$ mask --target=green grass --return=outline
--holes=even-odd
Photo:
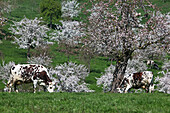
[[[32,19],[36,17],[39,17],[40,10],[39,7],[39,3],[43,0],[15,0],[15,2],[11,2],[11,3],[14,7],[11,13],[9,14],[5,14],[6,17],[8,17],[8,19],[17,19],[15,20],[19,19],[19,20],[23,18],[25,16],[28,18]]]
[[[39,2],[40,4],[41,0],[16,0],[16,2],[14,3],[16,6],[12,12],[10,13],[12,14],[5,14],[6,17],[10,20],[21,20],[24,16],[24,15],[28,18],[33,18],[37,16],[39,17]],[[2,40],[3,42],[4,43],[0,44],[0,52],[2,53],[3,57],[0,56],[0,63],[2,63],[2,60],[6,62],[4,63],[8,63],[9,61],[13,61],[17,64],[20,63],[22,63],[20,64],[28,62],[26,56],[27,50],[17,48],[18,46],[14,44],[11,44],[11,41],[6,40]],[[101,91],[101,88],[98,88],[96,85],[96,77],[100,77],[102,72],[104,72],[105,68],[106,68],[111,65],[110,64],[111,62],[107,59],[109,58],[101,57],[96,57],[91,60],[91,72],[87,78],[86,77],[86,81],[89,85],[90,83],[89,87],[96,90],[97,91]],[[57,50],[57,44],[55,44],[50,47],[50,51],[52,58],[52,65],[53,67],[60,64],[67,62],[67,57],[65,54],[58,51]],[[151,0],[152,2],[158,6],[158,7],[163,8],[162,11],[163,13],[170,11],[170,2],[166,1],[168,2],[165,3],[159,0]],[[80,64],[85,64],[81,58],[79,58],[79,55],[70,55],[70,61]],[[8,29],[10,23],[11,24],[13,22],[9,21],[8,22],[6,26],[4,26],[4,31],[7,35],[11,35]],[[155,70],[151,69],[151,71],[153,71],[155,76],[160,76],[162,75],[157,75],[158,70]],[[79,0],[80,3],[83,3],[88,0]],[[162,62],[160,61],[158,61],[160,67],[162,66]],[[169,58],[169,54],[167,57]]]
[[[157,93],[151,94],[142,93],[140,94],[123,94],[101,93],[50,93],[52,94],[40,92],[42,93],[35,93],[37,94],[29,93],[0,93],[0,112],[3,113],[17,112],[18,113],[27,113],[34,112],[39,113],[52,112],[57,113],[61,112],[66,113],[84,113],[82,112],[89,113],[113,113],[117,112],[122,113],[149,113],[147,112],[154,113],[169,113],[170,111],[170,95],[166,94]]]
[[[166,13],[170,12],[170,1],[168,0],[164,0],[165,1],[167,2],[163,2],[163,0],[154,0],[150,0],[151,2],[159,8],[159,11],[160,9],[162,13]]]
[[[0,62],[5,61],[5,63],[7,63],[11,61],[14,61],[16,63],[26,63],[27,59],[26,56],[27,50],[23,49],[18,49],[18,46],[14,44],[11,43],[11,41],[3,40],[2,39],[2,44],[0,44],[0,50],[2,53],[2,57],[0,61]]]

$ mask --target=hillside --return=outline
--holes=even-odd
[[[156,91],[152,93],[147,93],[143,90],[136,90],[135,94],[133,89],[128,93],[112,93],[108,92],[100,87],[96,86],[96,78],[99,78],[111,64],[116,65],[116,61],[110,59],[109,56],[99,55],[95,55],[90,61],[90,69],[89,76],[85,78],[85,82],[90,90],[95,90],[95,92],[74,92],[55,89],[56,92],[51,93],[43,91],[43,87],[39,86],[36,88],[37,92],[33,93],[32,83],[19,85],[18,86],[19,93],[13,92],[9,93],[4,91],[5,85],[0,75],[0,111],[2,113],[14,113],[12,112],[21,113],[47,113],[45,112],[54,113],[118,113],[170,113],[170,94],[167,94]],[[19,49],[19,45],[12,43],[15,39],[11,36],[13,35],[8,29],[12,23],[12,21],[19,21],[26,17],[30,19],[34,19],[36,17],[40,17],[40,4],[42,0],[8,0],[11,1],[12,9],[10,13],[4,13],[3,16],[7,18],[6,24],[2,28],[0,25],[0,74],[1,76],[1,69],[4,75],[10,72],[10,70],[2,68],[1,67],[3,64],[7,64],[10,62],[14,62],[17,64],[23,64],[28,63],[27,53],[27,49]],[[32,56],[40,56],[41,59],[41,53],[46,52],[52,61],[49,65],[45,66],[49,69],[49,73],[51,68],[58,66],[57,71],[62,70],[60,66],[68,63],[68,61],[78,64],[82,64],[88,67],[88,61],[79,50],[79,46],[76,46],[72,52],[72,46],[70,48],[66,46],[53,41],[53,44],[51,45],[34,48],[32,47],[30,52]],[[158,72],[163,71],[164,59],[170,61],[170,54],[166,54],[165,56],[151,57],[155,62],[158,66],[157,68],[151,68],[148,64],[146,67],[148,71],[152,71],[154,76],[152,80],[155,80],[157,76],[163,76],[163,74],[158,74]],[[160,9],[162,13],[170,12],[170,0],[149,0]],[[134,61],[135,65],[133,64],[131,68],[138,66],[139,68],[144,67],[147,61],[142,59],[143,62]],[[72,19],[79,21],[81,17],[86,18],[84,14],[80,12],[80,16]],[[76,0],[81,4],[88,3],[87,0]],[[169,79],[167,74],[168,79],[163,80],[167,87],[169,84]],[[51,41],[49,38],[49,33],[53,31],[51,28],[45,40]],[[71,66],[66,72],[75,73],[69,70],[74,70]],[[0,6],[2,1],[9,1],[7,0],[0,0]],[[108,77],[103,78],[107,82]],[[76,79],[70,79],[75,83]],[[79,73],[79,68],[75,70]],[[168,88],[163,90],[167,91]],[[1,13],[0,14],[0,20],[1,18]],[[84,75],[88,72],[85,69],[86,73]],[[160,86],[155,86],[156,88]],[[44,24],[48,24],[47,22]],[[111,75],[113,75],[111,71]],[[58,82],[58,84],[62,87]]]
[[[7,18],[8,18],[8,23],[7,21],[6,26],[3,27],[3,32],[8,36],[12,35],[11,34],[8,29],[9,25],[10,23],[11,25],[11,21],[18,21],[22,19],[25,15],[28,18],[32,19],[40,16],[40,10],[39,5],[41,1],[42,0],[16,0],[16,2],[11,4],[15,5],[15,6],[11,13],[3,15]],[[27,58],[26,56],[27,50],[17,48],[18,46],[14,44],[11,43],[11,39],[12,41],[13,39],[7,37],[6,41],[4,38],[6,38],[0,34],[0,39],[2,39],[2,41],[0,44],[0,55],[1,53],[0,59],[0,63],[2,63],[2,61],[6,61],[4,62],[7,63],[11,61],[13,61],[17,64],[19,63],[24,64],[22,63],[27,63]],[[86,82],[91,85],[89,87],[96,90],[97,91],[101,91],[101,88],[97,87],[96,85],[96,81],[95,77],[100,77],[102,72],[109,66],[110,66],[111,62],[108,57],[97,56],[91,60],[91,70],[89,75],[86,79]],[[50,46],[49,48],[49,52],[53,62],[51,64],[53,67],[60,64],[67,62],[67,56],[62,52],[61,52],[57,49],[58,45],[56,42],[55,44]],[[163,10],[160,10],[164,13],[166,13],[170,11],[170,3],[169,1],[165,2],[163,2],[160,0],[151,0],[151,1]],[[81,58],[79,53],[74,55],[70,55],[70,57],[69,61],[71,61],[80,64],[85,64]],[[157,59],[155,60],[159,67],[161,67],[163,63],[162,62],[161,60]],[[152,69],[149,70],[153,71],[155,76],[157,76],[157,74],[158,70]],[[86,1],[84,0],[79,0],[80,3],[84,3]],[[169,55],[166,57],[169,58]],[[34,50],[31,51],[34,52]],[[115,62],[112,63],[115,64]]]

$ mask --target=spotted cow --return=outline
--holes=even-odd
[[[17,84],[18,85],[22,83],[28,83],[32,82],[33,83],[34,93],[36,92],[36,88],[37,84],[42,85],[44,87],[44,91],[47,90],[49,92],[53,92],[55,87],[54,88],[54,83],[52,81],[49,77],[48,71],[47,70],[43,65],[33,64],[17,64],[19,65],[15,65],[11,67],[10,72],[10,76],[9,80],[7,84],[8,89],[9,87],[9,92],[11,92],[11,88],[14,84],[14,89],[17,93],[18,92],[17,88]]]
[[[147,63],[148,66],[149,64],[152,69],[156,69],[159,70],[158,64],[157,64],[152,60],[148,60]]]
[[[152,92],[154,88],[153,81],[153,73],[150,71],[143,71],[145,72],[140,72],[127,75],[124,77],[119,87],[120,88],[117,88],[119,93],[126,93],[132,88],[133,88],[137,89],[142,88],[146,90],[146,92],[150,92],[150,93]]]

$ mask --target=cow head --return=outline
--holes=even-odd
[[[55,82],[49,82],[47,86],[47,91],[51,93],[54,92],[55,86]]]
[[[123,89],[121,88],[117,88],[117,92],[119,93],[123,93]]]

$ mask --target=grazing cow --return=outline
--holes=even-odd
[[[147,63],[147,65],[150,65],[152,69],[153,68],[159,70],[158,64],[157,64],[152,60],[148,60]]]
[[[9,87],[9,92],[11,92],[11,86],[14,85],[14,89],[17,93],[18,92],[17,88],[17,84],[18,85],[22,83],[28,83],[33,82],[34,93],[36,92],[36,88],[37,84],[38,83],[44,87],[44,92],[47,88],[47,91],[52,92],[53,92],[55,87],[54,88],[54,83],[52,81],[49,77],[49,75],[46,68],[44,66],[36,64],[20,64],[12,66],[10,72],[10,76],[9,80],[7,84],[8,89]]]
[[[139,89],[137,88],[142,88],[146,90],[146,92],[150,92],[151,94],[151,90],[152,92],[154,88],[153,81],[153,73],[150,71],[145,71],[143,72],[142,72],[130,74],[124,77],[119,87],[120,88],[117,88],[119,93],[124,93],[122,92],[126,93],[132,88]]]

